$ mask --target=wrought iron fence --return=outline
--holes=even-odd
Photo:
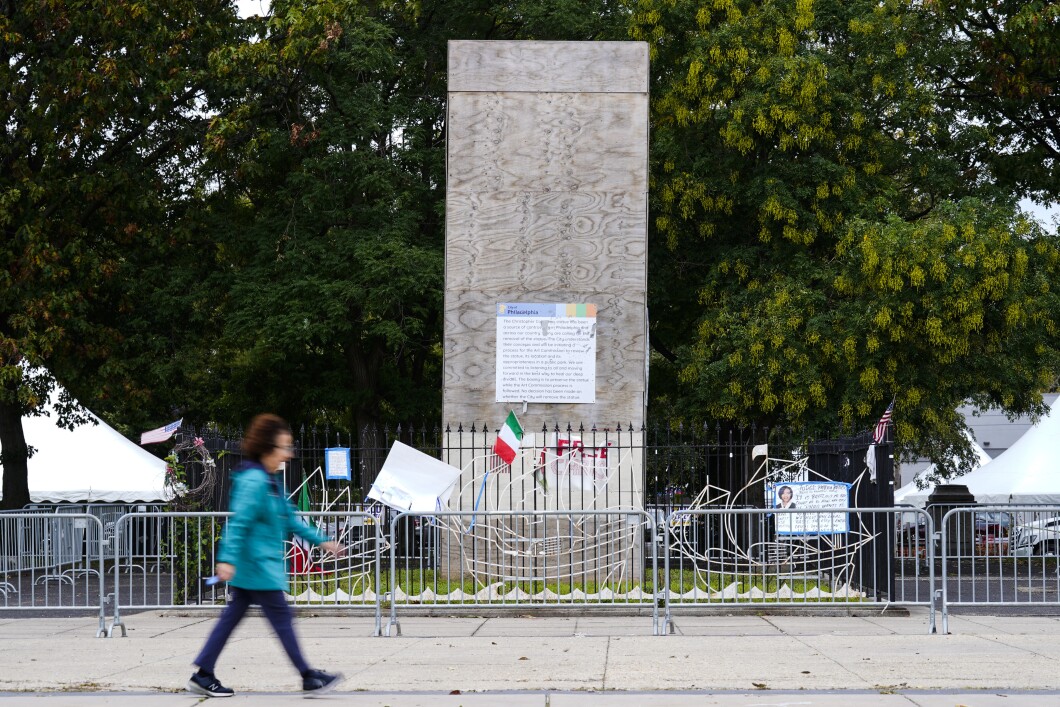
[[[812,467],[835,481],[852,482],[862,471],[871,440],[867,432],[825,439],[810,432],[773,427],[738,427],[715,424],[683,425],[656,424],[651,426],[616,423],[612,426],[575,424],[551,425],[525,431],[555,445],[580,446],[636,455],[641,473],[644,504],[666,515],[686,505],[707,484],[742,494],[729,500],[732,507],[762,507],[761,490],[743,489],[753,473],[753,449],[762,444],[777,452],[807,457]],[[355,435],[326,428],[300,428],[295,435],[295,456],[284,471],[287,488],[294,489],[311,476],[310,495],[314,503],[347,492],[352,502],[362,501],[377,476],[394,441],[399,441],[463,469],[472,459],[490,454],[497,430],[481,425],[423,425],[372,426]],[[210,511],[227,509],[228,472],[242,461],[239,433],[186,427],[177,433],[183,438],[200,437],[216,458],[220,481]],[[877,448],[879,484],[865,484],[852,504],[868,507],[893,506],[893,444],[888,437]],[[350,449],[350,480],[313,478],[314,470],[325,469],[328,448]],[[196,487],[200,470],[194,462],[188,464],[189,484]]]

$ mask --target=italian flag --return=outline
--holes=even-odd
[[[493,452],[509,465],[513,462],[518,452],[523,434],[523,430],[518,421],[514,411],[511,411],[499,433],[493,448]]]

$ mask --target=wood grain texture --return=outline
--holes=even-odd
[[[537,92],[613,92],[646,93],[648,89],[648,44],[641,42],[529,42],[456,40],[448,43],[449,91],[514,91]]]
[[[495,289],[522,291],[551,290],[575,290],[605,292],[645,291],[646,287],[646,193],[620,193],[450,192],[447,208],[446,280],[450,288],[490,290]]]
[[[648,98],[647,45],[631,43],[454,42],[450,43],[450,85],[447,146],[446,285],[443,414],[447,424],[498,423],[513,405],[495,402],[496,304],[500,302],[591,303],[597,305],[596,403],[589,404],[530,403],[527,423],[606,425],[640,423],[644,420],[647,382],[646,285]]]
[[[494,291],[492,302],[483,302],[490,295],[479,290],[449,290],[447,294],[445,327],[443,384],[444,388],[443,417],[450,423],[460,423],[502,421],[513,403],[494,403],[496,352],[496,302],[588,302],[598,305],[596,375],[597,402],[591,404],[531,403],[527,408],[536,417],[548,417],[541,422],[564,426],[568,423],[614,427],[617,422],[639,424],[643,422],[645,393],[644,358],[647,352],[645,304],[643,298],[632,299],[629,293],[604,295],[583,291]]]
[[[582,94],[458,93],[449,95],[447,189],[451,192],[474,191],[556,191],[647,192],[648,94]]]

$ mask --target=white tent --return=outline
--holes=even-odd
[[[28,481],[31,501],[36,502],[81,502],[149,502],[169,500],[173,495],[164,487],[166,463],[127,439],[93,414],[96,424],[80,425],[71,431],[60,428],[53,413],[49,416],[23,417],[23,426],[27,444],[37,450],[28,461]],[[3,468],[0,464],[0,481],[3,476]]]
[[[1060,407],[1054,402],[1048,413],[1000,456],[992,460],[976,445],[976,451],[983,462],[981,466],[962,476],[953,479],[952,483],[966,485],[979,504],[1021,504],[1060,503],[1060,458],[1057,454],[1057,445],[1060,441]],[[923,507],[933,488],[917,489],[914,481],[895,492],[895,502]],[[923,473],[930,473],[930,468]]]

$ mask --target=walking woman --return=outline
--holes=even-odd
[[[347,549],[335,541],[329,541],[314,528],[300,521],[283,491],[280,473],[285,463],[292,458],[293,439],[289,425],[276,415],[260,414],[252,420],[242,442],[242,448],[246,461],[233,471],[229,519],[219,549],[216,575],[220,581],[228,582],[230,600],[194,662],[199,668],[186,685],[189,691],[210,697],[230,697],[235,691],[222,685],[214,673],[216,661],[227,641],[252,604],[260,606],[292,662],[301,675],[305,696],[314,696],[332,691],[342,680],[342,675],[311,669],[303,657],[292,624],[292,615],[284,594],[288,587],[285,559],[285,542],[292,533],[338,557]]]

